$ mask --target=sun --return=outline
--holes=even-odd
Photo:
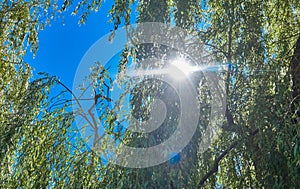
[[[168,74],[173,77],[173,78],[177,80],[181,80],[187,78],[191,73],[195,71],[195,68],[189,64],[187,60],[183,58],[180,57],[172,60],[171,60],[170,64],[168,68]]]

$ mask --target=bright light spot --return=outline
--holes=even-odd
[[[176,67],[182,72],[187,75],[190,74],[191,70],[192,72],[192,68],[184,59],[180,58],[181,59],[177,59],[171,62],[171,65]]]
[[[218,65],[190,65],[190,64],[186,59],[179,57],[177,57],[169,62],[169,66],[168,64],[165,68],[149,69],[134,69],[134,67],[130,68],[128,71],[128,76],[134,77],[138,77],[160,75],[168,75],[175,79],[176,80],[181,80],[186,79],[194,72],[200,72],[198,71],[205,72],[216,72],[221,69],[225,69],[223,68],[228,66],[224,64]]]
[[[189,64],[185,59],[181,58],[178,58],[172,61],[171,62],[170,66],[168,70],[170,76],[171,75],[174,79],[178,80],[181,80],[187,78],[194,70],[195,72],[195,67],[189,65]]]

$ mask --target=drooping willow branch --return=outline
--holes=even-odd
[[[216,158],[212,167],[207,173],[203,176],[198,185],[198,188],[202,188],[206,183],[206,182],[212,175],[218,171],[218,168],[220,163],[223,159],[232,149],[236,148],[238,144],[239,144],[244,140],[238,140],[234,142],[226,149]],[[247,139],[249,139],[255,136],[259,131],[258,129],[251,133]]]

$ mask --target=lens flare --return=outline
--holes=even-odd
[[[188,63],[185,59],[181,58],[177,58],[173,60],[172,60],[168,69],[168,74],[172,77],[177,80],[181,80],[186,78],[193,72],[195,68]]]

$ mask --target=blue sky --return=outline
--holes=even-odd
[[[81,60],[90,47],[99,39],[110,32],[113,28],[113,24],[108,24],[109,17],[107,15],[112,5],[113,1],[107,0],[104,3],[98,13],[91,13],[84,25],[78,25],[79,16],[70,16],[70,11],[52,20],[50,26],[45,27],[45,29],[39,33],[39,48],[35,57],[29,52],[25,57],[25,61],[29,63],[34,69],[34,73],[42,72],[46,72],[53,76],[57,76],[68,88],[72,89],[74,77]],[[180,156],[177,152],[170,156],[173,157],[169,163],[174,164],[180,160]],[[114,62],[115,59],[111,61]]]
[[[42,72],[46,72],[50,74],[59,77],[61,82],[70,88],[72,88],[73,79],[77,68],[82,58],[91,45],[92,45],[100,38],[104,35],[110,32],[114,25],[108,23],[109,18],[107,14],[112,5],[112,1],[106,1],[97,13],[91,13],[84,25],[78,25],[79,16],[71,16],[69,12],[62,15],[51,21],[51,25],[46,26],[44,30],[39,32],[39,48],[35,57],[29,52],[25,57],[25,61],[29,63],[35,70],[34,73]]]
[[[114,28],[113,25],[108,23],[109,19],[108,12],[112,6],[113,1],[105,1],[100,9],[97,13],[92,12],[84,25],[78,25],[79,16],[71,16],[71,10],[62,15],[58,15],[55,19],[51,20],[51,24],[45,27],[45,29],[39,32],[39,47],[35,57],[34,58],[32,53],[27,53],[25,57],[25,62],[29,63],[34,68],[34,79],[38,72],[45,72],[53,76],[57,76],[63,84],[72,90],[75,75],[78,67],[82,59],[92,45],[98,40],[110,32]],[[117,54],[111,59],[110,64],[115,63],[118,58],[119,54]],[[56,95],[60,90],[55,88],[50,95]],[[76,5],[78,0],[72,3]],[[71,138],[76,137],[75,133]],[[67,94],[69,98],[72,95]]]

